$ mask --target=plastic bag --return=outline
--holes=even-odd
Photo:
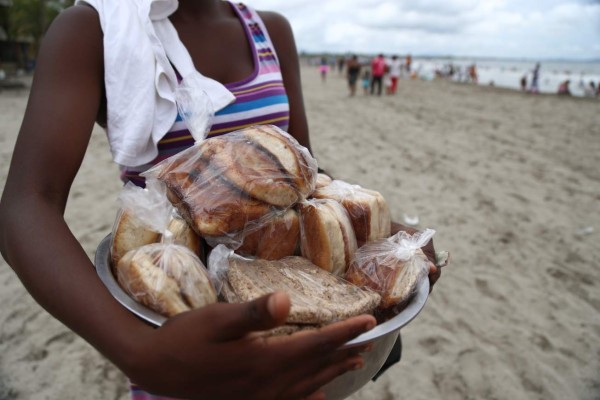
[[[352,259],[357,248],[357,241],[348,213],[339,202],[329,199],[309,199],[298,204],[300,215],[301,243],[301,255],[323,269],[337,275],[343,275]]]
[[[201,255],[200,239],[178,214],[167,198],[165,186],[156,180],[148,180],[145,188],[139,187],[130,182],[124,185],[118,197],[118,202],[120,206],[112,231],[111,240],[111,258],[113,269],[121,258],[129,251],[140,247],[144,245],[158,242],[162,240],[163,234],[167,228],[174,236],[172,242],[188,246],[194,253]]]
[[[255,227],[244,232],[241,238],[238,239],[240,244],[235,246],[236,253],[243,255],[269,260],[277,260],[285,257],[299,254],[300,236],[300,222],[298,213],[295,209],[291,208],[270,215],[267,219]]]
[[[274,261],[246,258],[238,255],[223,245],[218,245],[211,253],[209,259],[209,270],[217,289],[227,302],[246,302],[278,290],[285,291],[291,298],[291,310],[285,323],[300,324],[323,325],[364,313],[372,313],[380,300],[380,296],[373,291],[362,289],[316,266],[303,257],[293,256]]]
[[[391,230],[391,218],[389,208],[384,198],[379,192],[371,190],[339,180],[333,180],[330,184],[317,189],[313,192],[312,197],[322,199],[332,199],[338,201],[344,206],[350,217],[356,236],[359,246],[371,241],[389,237]]]
[[[158,243],[146,245],[130,251],[122,257],[117,266],[117,279],[121,287],[134,299],[161,314],[170,317],[183,312],[202,307],[217,302],[216,291],[209,278],[208,273],[198,256],[186,247],[171,242],[169,233],[167,233],[165,243]]]
[[[125,185],[119,196],[121,207],[113,232],[113,244],[111,248],[113,263],[113,271],[121,287],[134,299],[162,314],[168,316],[216,302],[216,292],[209,279],[207,270],[198,256],[200,240],[183,219],[177,215],[166,195],[166,190],[163,184],[154,180],[148,180],[145,188],[141,188],[129,183]]]
[[[380,308],[386,309],[398,305],[404,304],[416,293],[422,281],[428,277],[429,261],[426,255],[422,252],[421,247],[426,245],[436,232],[430,228],[426,230],[410,235],[402,231],[388,238],[368,243],[358,249],[353,260],[346,273],[345,278],[349,281],[361,287],[368,287],[381,295],[381,301]]]
[[[166,184],[168,198],[200,236],[222,237],[242,231],[249,222],[255,221],[273,212],[288,208],[307,197],[314,190],[317,173],[317,164],[306,148],[302,147],[292,136],[272,125],[262,125],[248,128],[204,140],[156,165],[142,175],[159,179]]]
[[[123,187],[118,197],[118,202],[120,206],[112,231],[111,242],[111,257],[113,268],[117,264],[121,257],[125,255],[128,251],[150,243],[155,243],[159,241],[162,233],[168,225],[173,208],[167,199],[164,186],[155,181],[148,181],[146,188],[139,187],[130,182]]]
[[[206,91],[202,89],[202,85],[200,82],[200,78],[197,73],[192,73],[182,79],[175,91],[177,109],[185,124],[196,142],[204,140],[210,130],[214,116],[214,107],[212,102]]]

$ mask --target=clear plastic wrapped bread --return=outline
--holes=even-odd
[[[345,279],[360,287],[369,288],[380,294],[381,298],[380,308],[385,309],[404,304],[415,294],[423,280],[427,279],[429,267],[429,260],[421,249],[429,242],[435,233],[431,228],[411,235],[402,231],[388,238],[368,243],[358,249],[345,275]]]
[[[329,199],[310,199],[297,204],[300,215],[301,243],[301,254],[317,266],[331,273],[338,275],[343,275],[352,259],[357,248],[357,241],[347,212],[339,202]]]
[[[147,244],[161,242],[163,233],[167,228],[174,235],[173,242],[188,246],[196,255],[201,253],[200,239],[176,211],[167,198],[164,185],[154,180],[148,180],[145,188],[139,187],[129,182],[124,186],[119,194],[118,200],[120,207],[112,229],[111,242],[111,264],[114,268],[120,259],[129,251]]]
[[[318,188],[324,187],[330,184],[333,180],[330,176],[324,173],[320,172],[319,172],[317,176],[316,185],[315,184],[315,189],[320,189]]]
[[[237,254],[269,260],[276,260],[299,253],[300,235],[300,224],[298,212],[294,208],[290,208],[279,212],[271,214],[260,223],[244,232],[238,240],[241,244],[236,249]]]
[[[315,198],[324,199],[332,199],[341,203],[346,209],[350,217],[359,246],[371,241],[389,237],[391,232],[391,218],[389,208],[383,196],[377,191],[366,189],[358,185],[353,185],[341,180],[334,180],[329,184],[316,189],[311,196]]]
[[[380,300],[380,296],[371,290],[360,288],[316,266],[303,257],[294,256],[272,261],[242,257],[223,245],[218,245],[211,253],[209,260],[209,270],[217,288],[227,302],[246,302],[276,291],[284,291],[290,296],[291,308],[286,323],[291,324],[320,326],[365,313],[372,313]]]
[[[193,146],[165,160],[146,172],[144,176],[157,178],[166,184],[169,199],[199,235],[219,237],[243,230],[246,224],[257,220],[272,212],[287,208],[304,199],[314,190],[317,176],[317,164],[306,148],[300,145],[291,135],[272,125],[259,125],[200,141]]]
[[[119,284],[132,298],[164,316],[171,317],[180,313],[205,306],[217,302],[217,294],[204,265],[195,253],[184,246],[172,243],[168,239],[163,243],[148,244],[130,251],[123,256],[117,264],[116,273]]]

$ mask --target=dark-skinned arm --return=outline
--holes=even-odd
[[[316,330],[279,338],[262,338],[252,332],[282,325],[289,311],[289,298],[284,293],[276,293],[248,303],[236,304],[217,304],[179,315],[157,329],[145,325],[114,300],[98,278],[88,257],[66,224],[63,216],[70,188],[83,159],[103,95],[103,61],[102,36],[97,14],[88,6],[75,6],[61,13],[48,31],[39,55],[36,73],[0,205],[0,251],[36,301],[55,317],[90,343],[140,386],[157,394],[176,397],[232,399],[281,399],[320,398],[319,388],[337,376],[362,365],[361,348],[339,350],[341,345],[374,326],[375,320],[370,316],[360,316]]]

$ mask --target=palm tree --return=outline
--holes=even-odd
[[[32,44],[29,55],[35,57],[39,48],[42,39],[48,27],[53,20],[61,11],[74,3],[74,0],[11,0],[12,5],[8,9],[8,27],[7,31],[8,39],[21,42],[28,42]]]

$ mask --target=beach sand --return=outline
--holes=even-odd
[[[305,100],[311,131],[312,147],[320,165],[334,176],[379,191],[388,199],[394,219],[402,222],[405,214],[420,217],[419,227],[436,229],[435,248],[450,251],[451,260],[420,315],[402,330],[403,346],[402,362],[391,368],[383,377],[352,395],[351,400],[426,399],[599,399],[600,391],[600,101],[544,95],[534,96],[509,90],[437,81],[401,81],[396,96],[348,96],[344,78],[333,72],[323,84],[316,68],[302,67]],[[0,263],[0,399],[127,399],[126,378],[90,346],[37,305],[5,262]],[[109,233],[116,213],[116,196],[120,187],[117,168],[111,161],[104,133],[96,128],[81,170],[72,188],[65,218],[91,258],[99,241]],[[3,188],[14,143],[26,104],[27,90],[0,92],[0,182]]]

